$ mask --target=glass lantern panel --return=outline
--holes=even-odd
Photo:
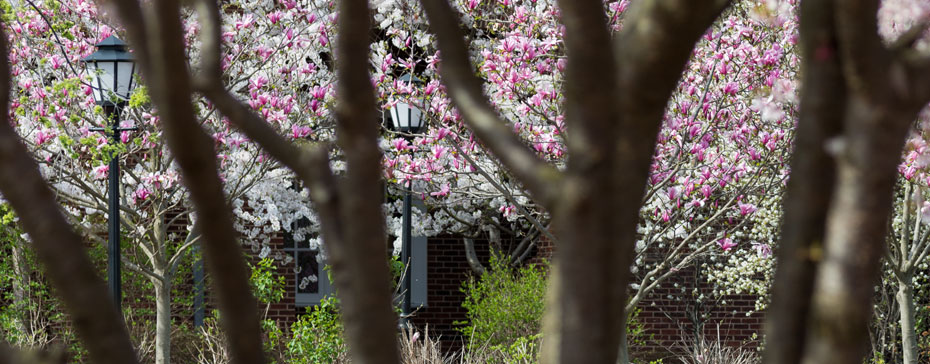
[[[392,110],[392,121],[395,129],[402,130],[408,130],[421,127],[423,122],[423,114],[421,110],[409,104],[401,102],[398,102]]]
[[[117,71],[118,82],[116,92],[117,96],[125,101],[129,99],[133,84],[134,63],[130,61],[119,61]]]
[[[93,78],[93,87],[94,99],[98,102],[104,101],[110,99],[110,91],[113,87],[114,66],[113,62],[98,61],[96,62],[89,62],[89,69],[91,70]]]

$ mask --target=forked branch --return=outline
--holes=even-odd
[[[526,187],[540,204],[550,209],[556,199],[562,180],[562,173],[531,151],[512,130],[506,121],[502,119],[483,93],[480,79],[475,76],[475,71],[472,67],[465,38],[459,26],[459,18],[446,0],[421,0],[428,17],[431,29],[436,36],[442,58],[441,75],[452,101],[464,117],[465,121],[479,138]]]

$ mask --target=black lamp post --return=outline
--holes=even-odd
[[[112,35],[96,45],[97,51],[81,60],[92,74],[92,88],[94,99],[104,110],[107,121],[108,128],[94,128],[90,130],[107,132],[111,143],[115,145],[120,142],[120,131],[136,130],[136,128],[119,128],[119,117],[122,109],[126,104],[134,85],[135,64],[126,49],[126,44]],[[119,181],[119,166],[118,155],[115,151],[110,157],[108,177],[109,183],[108,276],[108,281],[111,294],[118,309],[121,305],[120,244]]]
[[[406,265],[406,269],[401,286],[404,292],[401,304],[401,311],[400,329],[408,328],[409,317],[411,313],[411,276],[412,271],[411,248],[411,181],[408,180],[404,194],[403,203],[403,217],[401,257],[402,262]],[[425,120],[423,111],[408,103],[398,102],[389,112],[393,130],[408,134],[419,134],[425,127]],[[409,74],[401,77],[400,81],[418,84],[423,82]]]

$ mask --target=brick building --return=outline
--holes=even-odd
[[[670,278],[667,283],[655,289],[641,304],[636,319],[642,326],[642,334],[635,338],[636,343],[631,347],[635,356],[647,358],[663,358],[683,350],[699,333],[730,346],[757,346],[756,336],[761,334],[763,315],[754,311],[756,296],[734,295],[699,301],[691,295],[704,293],[708,298],[711,287],[695,268],[683,270]],[[461,237],[451,236],[413,237],[412,307],[420,306],[411,320],[417,327],[429,326],[430,336],[439,337],[446,351],[460,349],[463,341],[453,322],[466,320],[465,311],[461,305],[465,296],[459,289],[473,272],[467,261],[465,247]],[[332,292],[324,273],[318,273],[319,280],[316,285],[299,289],[299,281],[306,276],[307,269],[320,270],[319,265],[309,264],[298,255],[305,254],[286,238],[274,240],[275,247],[295,255],[296,264],[305,266],[301,273],[279,271],[287,276],[288,291],[283,301],[270,307],[269,316],[284,325],[293,322],[306,306],[313,305],[322,295]],[[551,257],[555,248],[545,240],[539,239],[527,263],[539,263]],[[490,254],[487,241],[476,240],[475,247],[479,260],[486,262]]]

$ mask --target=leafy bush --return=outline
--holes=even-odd
[[[462,305],[467,311],[468,322],[460,322],[456,324],[467,325],[457,329],[472,343],[479,345],[496,346],[500,345],[508,347],[519,339],[533,336],[540,333],[540,325],[544,310],[544,297],[546,289],[546,274],[542,268],[532,265],[511,270],[504,262],[492,255],[490,269],[477,278],[472,278],[463,283],[461,290],[466,296]]]
[[[263,258],[254,266],[250,265],[251,271],[250,282],[257,299],[261,302],[269,305],[280,301],[284,297],[286,284],[285,283],[285,277],[281,275],[275,275],[274,268],[274,260],[270,258]]]
[[[286,345],[287,363],[292,364],[331,363],[347,363],[347,349],[343,337],[343,327],[338,309],[339,300],[334,297],[327,297],[321,301],[318,306],[308,307],[308,314],[303,316],[291,326],[291,338]]]
[[[531,364],[539,362],[540,348],[542,333],[518,338],[514,342],[509,345],[500,345],[492,346],[491,349],[496,354],[490,362],[505,364]]]

